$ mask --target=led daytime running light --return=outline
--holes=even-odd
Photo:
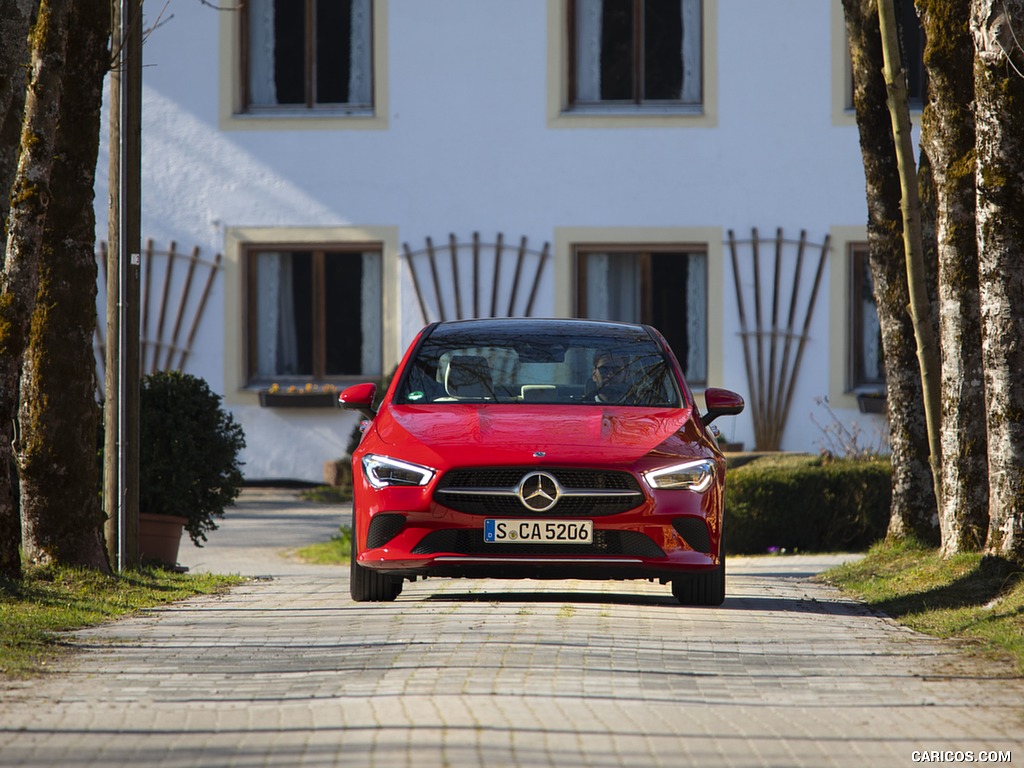
[[[702,493],[712,486],[716,473],[715,464],[708,460],[698,460],[649,471],[644,474],[644,478],[653,489],[686,489]]]
[[[363,469],[367,480],[373,487],[378,489],[395,486],[425,486],[431,481],[435,473],[433,469],[419,465],[385,456],[369,454],[362,458]]]

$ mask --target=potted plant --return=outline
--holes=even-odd
[[[148,523],[177,525],[177,540],[185,529],[197,548],[207,539],[206,533],[218,527],[216,521],[240,493],[243,481],[238,455],[245,446],[243,430],[221,406],[221,397],[212,392],[204,380],[178,371],[165,371],[148,375],[142,379],[139,406],[140,449],[139,464],[140,554],[142,560],[158,560],[172,566],[176,565],[177,551],[158,550],[161,541],[174,540],[174,533],[158,534],[158,540],[147,539],[146,528]]]

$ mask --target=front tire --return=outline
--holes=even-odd
[[[719,564],[714,570],[677,578],[672,581],[672,592],[680,604],[691,606],[720,606],[725,600],[725,583],[726,559],[724,551],[720,555]]]
[[[401,579],[374,571],[359,565],[357,561],[356,532],[353,525],[350,566],[350,595],[355,602],[386,602],[395,600],[401,592],[403,584]]]

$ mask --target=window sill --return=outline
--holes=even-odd
[[[711,128],[716,126],[716,118],[707,106],[692,108],[639,107],[627,108],[599,107],[577,107],[565,108],[549,113],[548,127],[569,129],[590,128]]]
[[[338,392],[334,391],[300,392],[280,392],[260,391],[258,394],[260,407],[267,408],[338,408]]]
[[[703,104],[683,104],[579,104],[571,105],[563,110],[562,115],[567,116],[581,115],[586,116],[679,116],[700,117],[704,115],[704,109]]]
[[[221,115],[220,128],[226,131],[282,131],[293,130],[297,131],[340,130],[385,130],[388,126],[387,117],[375,111],[365,112],[349,111],[305,110],[306,109],[281,112],[239,112]]]

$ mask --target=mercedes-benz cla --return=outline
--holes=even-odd
[[[353,455],[353,524],[350,590],[354,601],[393,601],[406,581],[426,577],[645,579],[671,585],[673,594],[683,604],[718,605],[724,600],[723,502],[725,463],[710,421],[741,412],[744,400],[730,390],[705,389],[705,413],[700,413],[676,359],[661,335],[650,326],[585,320],[500,319],[437,322],[424,328],[412,342],[376,409],[376,385],[369,383],[348,387],[339,396],[340,405],[366,413],[361,442]]]

